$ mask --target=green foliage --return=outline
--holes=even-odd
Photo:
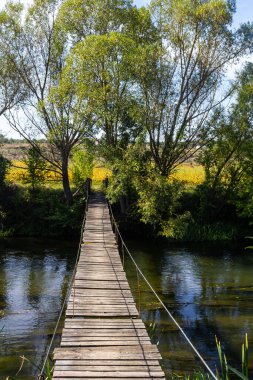
[[[11,235],[11,230],[6,230],[5,227],[5,220],[7,215],[6,213],[0,205],[0,238],[5,237],[9,237],[7,236]]]
[[[25,162],[27,166],[27,173],[23,179],[23,182],[30,185],[33,191],[43,185],[45,181],[46,169],[47,166],[45,162],[36,148],[33,147],[28,150],[27,154],[27,158]]]
[[[0,154],[0,187],[4,185],[6,176],[11,163],[10,162],[10,161],[5,158]]]
[[[249,367],[248,356],[248,337],[246,333],[245,340],[245,341],[242,346],[242,373],[244,376],[248,378],[249,374],[248,367]]]
[[[61,236],[70,237],[78,237],[80,233],[80,228],[82,221],[84,211],[85,199],[85,193],[79,192],[71,206],[66,205],[63,192],[60,190],[44,188],[38,188],[31,198],[30,189],[16,186],[7,186],[1,189],[0,194],[0,206],[4,216],[2,223],[2,231],[10,235],[19,236],[48,236],[57,237]]]
[[[120,29],[125,24],[128,17],[128,13],[131,8],[131,2],[128,0],[111,0],[104,2],[97,0],[90,0],[89,2],[85,2],[82,0],[64,0],[59,12],[58,21],[59,25],[63,28],[66,34],[70,34],[76,40],[82,39],[91,34],[103,35]]]
[[[220,374],[218,370],[217,369],[216,374],[218,380],[230,380],[235,374],[238,379],[247,380],[249,380],[248,373],[249,364],[248,361],[248,338],[246,333],[245,337],[245,341],[242,346],[242,370],[241,372],[234,368],[229,365],[227,361],[226,357],[222,350],[221,345],[216,336],[216,344],[219,358],[220,366]]]
[[[67,91],[71,88],[74,88],[78,101],[85,103],[84,110],[88,115],[91,111],[94,116],[94,122],[99,129],[104,132],[106,147],[109,151],[114,149],[114,153],[124,134],[126,133],[129,126],[134,127],[135,123],[129,123],[131,116],[131,110],[134,104],[130,91],[130,83],[129,56],[135,45],[133,40],[121,33],[115,32],[111,32],[110,34],[104,35],[89,36],[75,46],[72,51],[67,60],[67,64],[63,71],[61,83],[61,87]]]
[[[169,182],[167,178],[158,173],[152,164],[150,152],[146,149],[146,145],[142,139],[138,139],[136,144],[128,147],[122,160],[118,159],[114,160],[112,167],[113,176],[109,182],[109,186],[107,190],[107,196],[112,203],[126,199],[126,204],[132,203],[132,207],[127,210],[127,214],[135,218],[138,216],[139,220],[143,223],[152,226],[154,231],[159,232],[163,229],[165,223],[175,216],[175,211],[178,206],[178,202],[183,189],[183,184],[176,181]]]
[[[223,96],[228,95],[222,89],[222,81],[225,68],[248,49],[251,36],[250,25],[244,26],[238,34],[231,30],[232,17],[235,10],[235,0],[164,0],[153,0],[148,8],[133,7],[130,0],[89,1],[77,0],[44,0],[33,2],[27,11],[19,4],[8,3],[0,15],[0,57],[1,67],[10,69],[10,88],[17,91],[11,99],[15,99],[26,112],[28,124],[24,127],[17,117],[10,117],[11,125],[23,135],[32,145],[27,162],[29,173],[25,181],[35,190],[43,184],[46,167],[43,158],[61,176],[67,204],[71,205],[73,199],[68,176],[69,159],[73,157],[73,175],[75,185],[79,187],[91,173],[95,153],[76,149],[88,138],[99,138],[99,155],[112,170],[113,177],[106,193],[111,202],[120,202],[123,213],[151,226],[156,233],[175,239],[183,239],[195,230],[193,235],[220,238],[232,236],[232,228],[223,228],[219,234],[218,229],[231,211],[250,218],[253,214],[252,189],[252,118],[252,67],[248,66],[237,79],[235,103],[227,112],[217,109]],[[182,202],[186,189],[184,185],[172,179],[173,170],[193,156],[201,150],[201,161],[205,167],[206,182],[195,190],[195,208]],[[33,137],[38,133],[46,139],[47,144],[39,145]],[[40,190],[34,200],[40,210],[41,194]],[[5,75],[6,71],[2,70],[0,74],[0,88]],[[32,107],[27,108],[23,101],[27,96]],[[56,211],[56,220],[60,220],[59,207]],[[246,198],[248,206],[243,208]],[[12,73],[16,74],[14,83]],[[20,81],[21,87],[15,87]]]
[[[204,372],[200,369],[201,370],[194,370],[194,371],[192,375],[177,375],[173,374],[170,378],[172,380],[210,380],[212,379],[209,374]]]
[[[222,82],[223,70],[226,64],[233,61],[241,53],[229,28],[232,20],[232,11],[227,1],[223,0],[215,1],[181,1],[177,0],[169,1],[156,1],[151,2],[151,9],[157,30],[157,40],[145,45],[138,45],[139,54],[133,65],[136,83],[138,84],[139,120],[147,131],[150,148],[153,160],[158,171],[165,176],[169,175],[178,164],[184,162],[205,144],[210,130],[207,125],[211,110],[216,108],[218,104],[216,93]]]
[[[72,160],[73,182],[76,187],[79,187],[83,185],[87,179],[92,177],[92,172],[94,164],[95,154],[93,150],[85,148],[81,149],[76,149],[73,155]]]
[[[19,376],[19,374],[22,374],[22,371],[27,363],[28,363],[32,366],[33,366],[36,371],[38,370],[38,367],[33,364],[30,360],[23,356],[21,358],[21,364],[19,369],[15,376],[16,377],[9,376],[4,380],[18,380]],[[45,380],[52,380],[53,378],[53,374],[54,366],[51,365],[49,360],[48,359],[46,363],[45,374]],[[38,380],[40,377],[41,376],[38,376]],[[0,332],[1,334],[1,330]],[[44,380],[44,377],[43,378]]]
[[[13,45],[9,44],[6,47],[6,39],[13,41],[19,30],[19,22],[23,7],[21,3],[7,2],[5,9],[0,11],[0,115],[5,113],[24,100],[27,96],[27,92],[24,87],[19,74],[16,69],[16,65],[13,59]]]
[[[253,128],[252,120],[253,92],[253,64],[247,64],[237,79],[236,90],[236,101],[230,108],[228,113],[221,109],[216,112],[210,121],[211,125],[215,125],[215,130],[206,146],[202,151],[200,157],[200,161],[205,169],[206,178],[205,183],[199,186],[197,190],[199,194],[200,202],[198,220],[207,220],[212,223],[216,222],[224,218],[230,208],[230,214],[234,215],[237,208],[237,216],[248,218],[251,222],[253,214],[252,193],[252,176],[253,172],[251,163],[253,158],[252,152],[253,144],[252,136]]]
[[[246,333],[245,337],[245,341],[242,346],[242,370],[241,372],[234,368],[229,365],[227,361],[226,357],[222,350],[221,344],[216,337],[215,337],[220,367],[220,370],[216,369],[216,376],[218,380],[230,380],[234,379],[243,380],[249,380],[248,373],[249,364],[248,359],[248,339]],[[173,374],[170,378],[172,380],[177,380],[181,379],[186,380],[210,380],[213,378],[209,374],[205,372],[201,369],[197,370],[194,370],[194,373],[190,375],[177,375]]]
[[[10,144],[14,142],[15,140],[11,138],[7,138],[4,134],[0,133],[0,144]]]
[[[178,201],[182,190],[182,185],[178,182],[169,183],[166,177],[156,174],[151,173],[153,174],[146,179],[141,181],[136,182],[136,187],[138,195],[138,200],[137,204],[139,212],[141,216],[141,221],[159,227],[165,223],[163,222],[173,217],[175,210],[178,205]]]
[[[146,151],[145,145],[142,138],[138,138],[134,144],[127,147],[122,158],[115,157],[111,159],[111,167],[113,175],[109,182],[109,185],[107,189],[107,196],[111,203],[119,201],[120,197],[129,196],[133,195],[136,198],[135,181],[140,181],[144,180],[148,175],[150,168],[150,152]]]
[[[247,43],[246,44],[248,47],[249,52],[252,53],[253,49],[253,23],[251,22],[247,22],[243,24],[240,27],[238,32],[242,39],[243,43]]]
[[[191,214],[188,210],[186,212],[182,214],[161,223],[161,230],[160,234],[163,236],[173,239],[178,240],[188,240],[187,238],[189,234],[188,235],[189,226],[193,224],[193,222]],[[194,240],[194,236],[196,239],[196,235],[192,235],[190,240]]]

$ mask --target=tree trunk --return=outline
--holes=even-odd
[[[67,205],[71,205],[73,200],[73,195],[70,186],[68,171],[68,159],[62,161],[62,180],[64,192],[65,197]]]

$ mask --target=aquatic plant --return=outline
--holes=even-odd
[[[43,376],[38,375],[38,379],[42,380],[52,380],[53,376],[53,374],[54,366],[50,364],[50,363],[49,359],[46,364],[45,373]],[[4,380],[18,380],[18,377],[17,377],[22,371],[24,367],[25,362],[27,362],[31,364],[38,370],[38,367],[28,359],[24,356],[21,357],[21,364],[16,374],[15,373],[15,377],[9,376]]]
[[[248,373],[248,338],[246,333],[244,342],[242,345],[242,372],[239,371],[228,364],[225,354],[222,351],[221,345],[216,336],[216,344],[218,352],[221,370],[221,376],[218,371],[216,375],[219,380],[230,380],[230,376],[231,374],[235,375],[240,379],[245,380],[249,380]]]
[[[215,337],[216,344],[219,360],[220,367],[218,370],[216,367],[216,378],[219,380],[230,380],[234,379],[249,380],[249,374],[248,367],[249,369],[248,356],[248,338],[246,333],[244,342],[242,345],[242,361],[241,368],[242,366],[241,372],[228,364],[226,356],[222,349],[220,341]],[[209,374],[204,372],[201,368],[193,372],[193,374],[188,375],[182,375],[172,374],[170,378],[172,380],[177,380],[181,379],[186,380],[212,380]]]
[[[191,375],[177,375],[173,374],[170,379],[173,380],[181,380],[179,379],[188,380],[211,380],[211,379],[210,375],[205,373],[200,369],[199,370],[195,370],[193,374]]]

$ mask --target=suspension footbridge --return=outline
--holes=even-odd
[[[81,231],[81,236],[78,253],[68,292],[65,296],[52,338],[47,350],[38,379],[42,380],[49,379],[46,370],[49,356],[64,310],[66,309],[65,317],[60,346],[54,350],[54,365],[53,380],[63,380],[88,379],[93,380],[104,379],[109,380],[122,379],[153,379],[159,380],[166,378],[160,364],[161,356],[156,345],[152,344],[135,304],[124,270],[125,253],[130,258],[136,270],[138,284],[141,278],[146,284],[168,316],[176,326],[196,356],[212,379],[219,380],[215,374],[181,327],[166,305],[157,293],[139,267],[124,241],[121,235],[111,209],[102,193],[95,193],[88,197],[90,183],[87,183],[87,198],[85,214]],[[121,245],[122,261],[119,252],[119,245]]]
[[[54,357],[55,363],[53,379],[57,380],[88,379],[150,379],[166,379],[159,363],[161,357],[156,345],[151,344],[146,328],[139,316],[124,270],[120,257],[117,244],[117,236],[113,233],[108,205],[102,193],[96,193],[89,198],[79,255],[67,304],[65,320],[60,347],[54,350]]]

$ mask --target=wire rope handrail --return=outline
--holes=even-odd
[[[128,248],[126,245],[120,232],[113,213],[112,208],[110,203],[108,202],[111,218],[112,223],[115,229],[115,231],[117,235],[117,240],[119,236],[122,246],[122,248],[123,246],[131,259],[137,271],[141,276],[153,293],[161,305],[174,323],[177,327],[187,342],[201,361],[212,377],[213,379],[218,380],[217,376],[216,376],[203,357],[199,352],[177,321],[173,316],[167,307],[161,299],[144,274],[139,267]]]
[[[86,216],[88,208],[88,202],[90,191],[90,179],[87,179],[86,184],[86,201],[84,213],[83,220],[81,228],[81,232],[80,236],[79,245],[74,268],[68,288],[57,320],[53,333],[52,337],[49,344],[40,372],[37,377],[38,380],[46,380],[45,371],[46,366],[52,347],[57,331],[64,310],[67,302],[69,299],[73,283],[74,283],[77,269],[78,262],[80,257],[82,241],[83,241],[84,225],[85,227]],[[74,304],[74,299],[73,302]]]

